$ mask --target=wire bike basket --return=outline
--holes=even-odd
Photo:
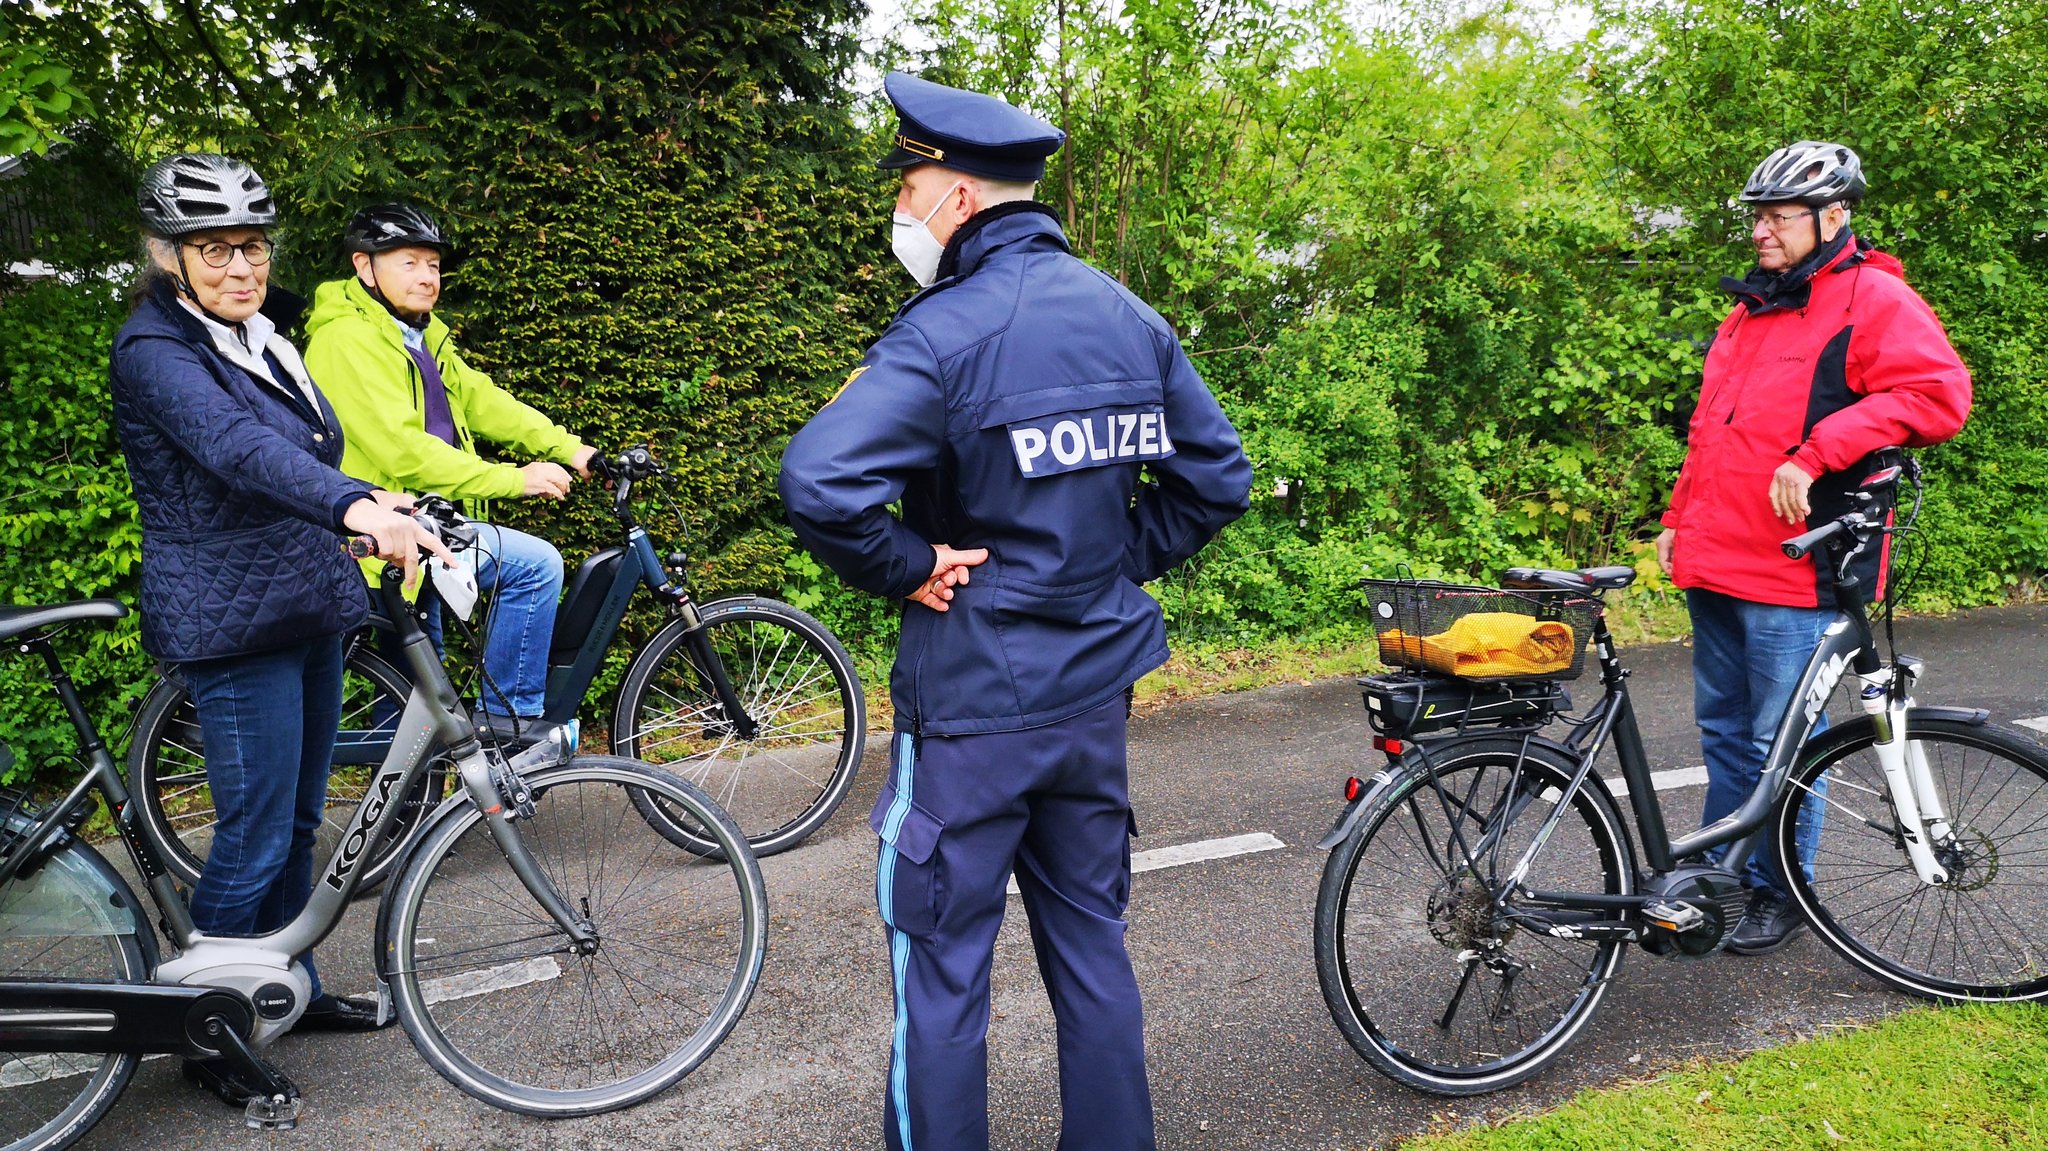
[[[1583,674],[1586,651],[1600,611],[1598,602],[1578,592],[1495,588],[1407,578],[1362,580],[1381,658],[1387,665],[1483,682],[1572,680]]]

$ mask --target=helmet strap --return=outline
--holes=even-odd
[[[372,268],[369,277],[358,276],[369,294],[389,312],[399,322],[418,331],[425,331],[431,317],[431,312],[416,315],[405,312],[395,306],[382,292],[374,277],[374,254],[371,255]]]
[[[234,331],[246,348],[247,338],[242,323],[231,321],[206,308],[200,301],[190,281],[186,261],[186,243],[181,237],[172,241],[176,249],[178,266],[177,287],[197,311],[206,317]]]

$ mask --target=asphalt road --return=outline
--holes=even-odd
[[[1632,1079],[1693,1057],[1756,1049],[1910,1005],[1857,974],[1808,935],[1774,956],[1681,962],[1630,952],[1600,1020],[1558,1066],[1526,1087],[1456,1103],[1411,1093],[1374,1073],[1343,1042],[1325,1012],[1314,971],[1310,928],[1323,855],[1312,846],[1338,812],[1344,778],[1375,768],[1357,695],[1349,681],[1284,686],[1175,705],[1135,719],[1131,733],[1132,788],[1144,849],[1264,831],[1285,848],[1140,874],[1134,881],[1129,940],[1147,1003],[1149,1059],[1161,1146],[1190,1150],[1374,1148],[1419,1131],[1548,1106],[1583,1086]],[[750,1010],[721,1049],[677,1088],[634,1111],[551,1123],[491,1111],[438,1079],[397,1028],[370,1035],[286,1037],[272,1055],[307,1092],[302,1125],[294,1132],[248,1132],[238,1115],[181,1082],[174,1059],[149,1060],[116,1110],[79,1145],[101,1151],[242,1148],[743,1148],[770,1151],[879,1147],[891,993],[873,900],[873,838],[865,823],[884,769],[876,748],[843,811],[809,844],[763,863],[771,900],[771,939],[764,976]],[[1901,648],[1928,660],[1922,700],[1989,707],[2002,722],[2048,714],[2048,607],[2032,606],[1900,622]],[[1012,919],[998,944],[990,1048],[991,1121],[997,1149],[1052,1148],[1058,1133],[1053,1026],[1022,924]],[[1652,764],[1662,769],[1697,765],[1686,648],[1670,644],[1627,652]],[[319,954],[326,983],[340,990],[368,988],[373,899],[360,901]],[[1699,787],[1662,793],[1674,829],[1697,817]]]

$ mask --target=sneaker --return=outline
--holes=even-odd
[[[1727,943],[1727,950],[1742,955],[1757,955],[1777,950],[1807,926],[1798,908],[1788,896],[1766,888],[1755,888],[1752,892],[1746,912]]]

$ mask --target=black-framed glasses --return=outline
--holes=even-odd
[[[211,241],[204,243],[189,243],[185,245],[196,250],[203,261],[212,268],[226,268],[233,260],[235,254],[239,251],[251,267],[262,266],[270,261],[276,247],[269,239],[256,239],[239,244],[231,244],[221,241]]]

